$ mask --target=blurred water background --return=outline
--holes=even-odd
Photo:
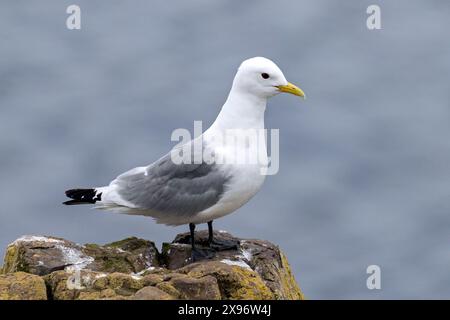
[[[143,1],[75,1],[82,9],[82,30],[72,32],[65,27],[66,7],[75,2],[42,0],[38,1],[1,1],[0,9],[0,256],[9,242],[24,234],[44,234],[62,237],[82,243],[91,242],[104,243],[130,236],[144,237],[158,242],[171,241],[176,233],[187,231],[184,227],[172,228],[156,224],[149,218],[92,211],[86,206],[63,207],[64,191],[69,187],[103,185],[125,170],[150,163],[170,149],[170,133],[176,128],[193,128],[193,120],[204,120],[204,128],[212,123],[227,95],[236,69],[241,61],[252,56],[265,56],[277,62],[291,82],[299,84],[309,98],[304,102],[292,96],[280,95],[271,100],[266,115],[267,128],[280,128],[280,172],[269,177],[260,193],[239,211],[216,222],[216,226],[241,237],[267,239],[279,245],[286,253],[298,280],[308,298],[317,299],[332,298],[450,298],[450,18],[450,1],[335,1],[327,0],[305,1]],[[366,28],[366,7],[375,2],[382,9],[382,30],[370,31]],[[382,290],[368,290],[366,286],[366,266],[378,264],[382,270]]]

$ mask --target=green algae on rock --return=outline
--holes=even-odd
[[[23,272],[16,272],[3,275],[0,275],[0,300],[47,300],[47,292],[44,280],[39,276]]]

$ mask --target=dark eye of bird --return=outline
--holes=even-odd
[[[265,73],[263,73],[261,74],[262,78],[267,79],[269,78],[269,74]]]

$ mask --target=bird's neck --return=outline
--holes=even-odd
[[[214,123],[212,124],[211,129],[213,130],[242,129],[264,129],[264,116],[267,103],[267,98],[263,97],[259,97],[255,95],[240,91],[233,86],[227,99]]]

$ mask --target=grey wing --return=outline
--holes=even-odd
[[[174,164],[169,153],[143,170],[132,170],[118,177],[115,182],[119,196],[130,203],[138,209],[144,211],[146,215],[152,216],[164,223],[175,224],[175,220],[183,220],[214,205],[219,201],[225,190],[228,178],[224,173],[220,171],[216,164],[208,164],[204,162],[197,164]]]

